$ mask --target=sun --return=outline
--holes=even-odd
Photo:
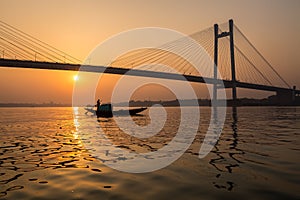
[[[74,75],[73,78],[74,81],[78,81],[79,78],[78,75]]]

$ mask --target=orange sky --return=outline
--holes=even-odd
[[[95,1],[54,0],[48,1],[30,0],[26,1],[8,0],[1,0],[0,5],[0,19],[5,22],[65,52],[77,58],[84,60],[91,50],[101,42],[115,34],[129,29],[153,26],[173,29],[186,34],[190,34],[211,26],[215,23],[221,23],[233,18],[238,26],[284,78],[292,85],[296,85],[300,88],[299,70],[300,58],[300,22],[300,0],[267,0],[263,1],[257,0],[248,1],[232,0],[213,0],[209,1],[199,0],[182,1],[178,0],[152,1],[133,0],[125,1]],[[74,72],[59,72],[51,71],[0,68],[0,102],[35,102],[39,103],[52,101],[71,104]],[[266,96],[265,92],[258,95],[255,91],[250,95],[259,97]],[[165,99],[167,95],[156,94],[157,98]],[[142,95],[140,99],[145,99],[147,95]],[[156,98],[153,94],[148,95]]]

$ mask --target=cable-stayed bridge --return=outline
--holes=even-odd
[[[130,75],[168,79],[181,80],[183,75],[189,82],[197,82],[210,84],[214,84],[214,98],[217,98],[218,83],[222,81],[226,88],[232,88],[232,97],[234,101],[237,99],[236,88],[243,88],[276,92],[276,100],[278,104],[292,104],[300,94],[300,90],[290,86],[287,82],[263,56],[255,47],[236,25],[234,25],[231,19],[228,23],[224,23],[195,33],[189,36],[201,45],[215,62],[214,66],[203,63],[200,67],[203,74],[200,74],[186,59],[158,48],[139,49],[120,56],[107,66],[95,65],[82,65],[81,61],[30,35],[4,22],[0,21],[0,67],[27,68],[31,68],[35,69],[85,71],[90,72],[116,74],[125,75],[130,69]],[[190,46],[188,37],[184,37],[162,45],[168,49],[172,50],[180,46],[180,55],[197,57],[201,58],[201,55],[197,55]],[[161,65],[171,66],[174,70],[170,71],[170,69]],[[143,66],[141,69],[135,69],[139,66]],[[216,73],[218,69],[220,76]]]

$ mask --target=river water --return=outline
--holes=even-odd
[[[206,157],[199,159],[199,150],[207,129],[210,118],[210,107],[200,107],[201,114],[199,130],[193,143],[178,160],[164,168],[152,172],[136,174],[118,171],[107,166],[101,156],[96,158],[94,154],[87,149],[80,135],[86,130],[78,130],[78,125],[73,114],[73,108],[0,108],[0,198],[7,199],[300,199],[299,191],[300,179],[300,107],[241,107],[237,109],[237,117],[233,117],[231,108],[227,108],[227,113],[224,127],[219,139],[212,150]],[[101,119],[97,121],[95,116],[87,115],[79,116],[94,121],[97,127],[102,127],[107,137],[113,141],[114,145],[127,151],[138,152],[155,152],[169,143],[176,134],[180,120],[180,108],[166,108],[167,120],[161,132],[149,140],[139,139],[126,135],[117,125],[114,119]],[[150,120],[147,111],[141,116],[132,117],[136,124],[143,126],[148,124]],[[131,120],[131,117],[121,116],[123,121]],[[181,109],[197,109],[189,107]]]

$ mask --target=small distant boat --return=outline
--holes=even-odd
[[[88,112],[85,113],[89,112],[93,113],[97,115],[97,118],[102,117],[109,118],[114,116],[112,115],[117,115],[115,116],[122,115],[137,115],[143,111],[147,109],[147,107],[135,108],[127,110],[121,109],[123,110],[113,111],[112,110],[112,105],[110,104],[102,104],[98,107],[100,108],[96,111],[92,108],[91,107],[87,107],[84,109]]]

